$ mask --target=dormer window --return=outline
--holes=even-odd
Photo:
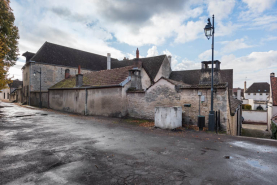
[[[259,90],[258,90],[259,92],[261,91]]]
[[[264,91],[266,91],[265,89]]]

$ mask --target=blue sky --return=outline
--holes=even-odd
[[[215,59],[222,61],[222,69],[234,69],[234,87],[243,87],[243,82],[246,78],[248,87],[254,82],[269,82],[269,74],[273,72],[277,73],[277,5],[276,0],[173,0],[134,0],[130,1],[120,0],[84,0],[80,1],[74,0],[11,0],[11,4],[15,17],[15,23],[19,29],[20,37],[19,44],[20,54],[27,51],[36,52],[42,45],[46,41],[102,55],[111,54],[113,58],[123,59],[123,57],[134,58],[136,49],[138,46],[141,57],[153,56],[163,54],[172,55],[172,70],[180,70],[199,69],[202,60],[211,60],[211,41],[205,37],[203,30],[207,22],[207,18],[215,14]],[[24,57],[20,56],[16,66],[10,68],[10,74],[16,79],[22,79],[21,68],[24,64]]]

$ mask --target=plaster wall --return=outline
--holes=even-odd
[[[244,116],[244,121],[247,122],[254,122],[267,123],[267,111],[251,111],[243,110],[242,113],[243,118]]]
[[[149,87],[151,86],[151,80],[145,70],[142,68],[141,71],[141,77],[142,89],[145,90]]]
[[[185,111],[185,116],[189,118],[189,124],[197,125],[198,116],[199,112],[199,98],[197,89],[183,89],[177,92],[174,85],[163,79],[161,79],[146,91],[147,92],[141,93],[131,92],[127,93],[128,113],[130,117],[133,117],[145,119],[154,119],[155,111],[155,107],[162,106],[166,107],[173,106],[181,106],[184,113]],[[226,125],[228,113],[227,111],[228,97],[227,99],[228,94],[227,89],[217,89],[214,98],[214,110],[221,109],[221,129],[224,130],[226,129]],[[200,106],[201,115],[205,115],[205,122],[207,127],[208,123],[208,118],[210,107],[210,89],[201,89],[202,95],[205,96],[205,100]],[[183,104],[191,104],[191,107],[184,107]]]
[[[40,92],[31,92],[31,96],[30,101],[31,99],[30,105],[33,106],[39,107],[40,97]],[[47,108],[48,106],[48,91],[44,91],[41,93],[42,107],[43,107]]]
[[[87,113],[89,115],[97,115],[115,117],[122,117],[126,115],[126,99],[121,97],[125,94],[122,94],[122,87],[113,87],[115,88],[110,88],[92,89],[88,89]]]
[[[182,127],[182,109],[179,105],[179,107],[156,107],[155,110],[155,126],[164,129],[174,129],[180,127]]]
[[[255,96],[253,92],[252,94],[251,92],[249,96],[249,93],[245,93],[244,94],[245,99],[261,100],[262,100],[266,101],[268,96],[269,96],[269,92],[264,93],[260,92],[262,93],[254,93],[256,94]],[[263,95],[260,95],[261,94]]]
[[[156,82],[162,77],[169,78],[170,74],[172,70],[171,69],[171,65],[167,57],[166,56],[156,76],[154,80],[154,82]]]
[[[75,89],[77,90],[71,89],[73,90],[49,90],[49,108],[51,108],[55,110],[59,110],[62,111],[75,113],[84,114],[85,110],[85,90],[81,90]]]
[[[8,100],[8,94],[10,94],[10,89],[8,88],[5,89],[4,88],[0,94],[0,99],[2,100],[6,99],[4,100]]]

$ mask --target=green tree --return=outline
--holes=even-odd
[[[11,82],[11,78],[8,77],[8,71],[11,66],[15,65],[17,58],[19,54],[18,45],[19,34],[18,33],[18,29],[14,24],[15,17],[14,16],[12,10],[10,6],[10,0],[0,0],[0,89],[6,88],[7,84]]]

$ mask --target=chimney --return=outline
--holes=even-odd
[[[140,90],[142,89],[141,78],[141,70],[138,68],[136,67],[131,70],[129,70],[129,75],[131,78],[131,88],[134,88],[136,90]]]
[[[239,87],[237,90],[237,99],[240,100],[241,100],[241,89]]]
[[[244,83],[244,92],[245,94],[247,89],[246,86],[246,80]]]
[[[67,69],[65,71],[65,79],[69,78],[70,76],[70,71],[71,70]]]
[[[136,53],[136,57],[138,60],[139,56],[139,51],[137,47]]]
[[[81,68],[79,64],[78,69],[78,74],[76,76],[76,87],[81,87],[83,84],[83,74],[81,74]]]
[[[107,70],[110,70],[111,68],[111,54],[109,53],[107,53]]]
[[[275,73],[273,71],[270,75],[270,77],[275,77]]]
[[[170,54],[168,57],[168,60],[171,66],[171,60],[172,58]]]

